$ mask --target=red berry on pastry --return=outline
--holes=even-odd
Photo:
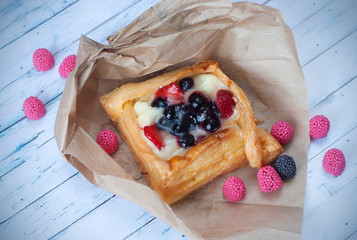
[[[272,192],[282,187],[283,183],[283,182],[276,170],[272,167],[270,166],[266,166],[264,167],[259,169],[257,176],[258,182],[259,182],[259,186],[262,192],[267,193]]]
[[[345,158],[344,154],[339,150],[334,148],[329,150],[325,153],[325,154],[323,158],[323,166],[326,171],[336,177],[337,176],[339,176],[343,171],[345,167]]]
[[[310,120],[310,135],[311,137],[316,139],[325,137],[327,134],[330,128],[330,123],[328,119],[325,116],[321,115],[317,115]]]
[[[273,125],[271,130],[271,134],[279,143],[283,145],[289,143],[292,139],[294,133],[294,129],[293,128],[288,122],[282,121],[278,121]]]
[[[35,68],[39,71],[46,71],[50,70],[53,66],[55,61],[54,58],[53,54],[48,50],[44,48],[39,48],[41,49],[37,49],[33,54],[33,63]]]
[[[31,96],[26,99],[23,104],[23,109],[26,117],[31,120],[37,120],[43,117],[46,112],[46,110],[45,106],[42,101],[35,97]]]
[[[98,133],[96,141],[98,145],[100,145],[103,149],[103,150],[109,154],[110,154],[116,151],[119,145],[119,142],[117,137],[113,131],[106,129],[104,130],[103,130]]]
[[[233,113],[233,109],[235,105],[234,99],[233,98],[233,94],[229,91],[221,89],[221,90],[218,91],[216,95],[216,104],[218,109],[220,113],[222,118],[226,118],[230,117]]]
[[[239,201],[243,199],[245,197],[246,189],[244,182],[238,177],[231,176],[233,177],[229,177],[224,184],[222,190],[223,195],[225,196],[228,201],[233,202]]]
[[[144,127],[144,134],[160,151],[161,149],[161,148],[165,147],[165,145],[163,141],[161,136],[160,131],[157,127],[155,123],[154,125]]]
[[[58,70],[61,77],[65,78],[69,77],[68,76],[75,67],[76,61],[76,55],[70,55],[65,58],[60,65]]]
[[[157,91],[155,94],[155,99],[160,97],[165,99],[169,102],[175,102],[182,101],[183,99],[183,92],[179,86],[175,83],[172,83],[159,89]]]

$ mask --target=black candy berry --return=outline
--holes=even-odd
[[[179,82],[179,86],[182,90],[186,91],[190,89],[194,86],[194,80],[192,78],[186,77],[188,78],[182,78]]]
[[[274,162],[273,166],[278,173],[282,179],[282,180],[286,180],[290,179],[294,177],[296,173],[296,165],[293,158],[287,155],[282,155]]]
[[[167,100],[161,97],[159,97],[155,99],[151,104],[152,107],[162,108],[166,108],[168,105],[168,104]]]

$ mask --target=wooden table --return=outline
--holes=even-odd
[[[183,239],[187,238],[143,209],[123,199],[98,188],[89,183],[78,171],[62,158],[55,142],[53,130],[57,111],[66,80],[60,77],[57,70],[59,65],[67,55],[76,54],[81,33],[105,45],[107,37],[128,24],[159,0],[127,0],[123,1],[33,0],[1,0],[0,8],[0,139],[0,239]],[[255,1],[281,10],[285,20],[292,30],[295,38],[300,61],[305,75],[309,100],[310,117],[323,114],[331,120],[331,129],[326,138],[312,141],[309,147],[306,192],[302,239],[357,239],[357,159],[356,155],[357,137],[357,0],[258,0]],[[326,173],[322,167],[322,158],[329,148],[340,148],[346,156],[346,167],[342,175],[336,178]],[[36,96],[46,104],[47,114],[39,121],[31,121],[25,118],[22,105],[27,96]],[[34,50],[45,47],[55,55],[55,65],[49,72],[38,72],[31,63]]]

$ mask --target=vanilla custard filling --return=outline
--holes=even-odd
[[[189,97],[194,91],[199,91],[206,95],[208,99],[214,100],[216,95],[217,91],[221,89],[229,90],[229,88],[223,83],[213,74],[201,74],[196,76],[192,77],[194,81],[194,86],[189,90],[184,93],[184,102],[187,103]],[[182,148],[177,142],[177,138],[168,131],[160,131],[165,146],[160,150],[145,136],[143,131],[140,132],[143,138],[153,150],[153,151],[160,159],[165,160],[169,160],[175,156],[182,156],[191,148]],[[134,109],[137,115],[138,126],[142,129],[146,126],[149,126],[157,122],[162,115],[164,109],[160,108],[152,107],[151,103],[153,100],[153,96],[150,101],[146,102],[138,101],[134,104]],[[229,123],[237,118],[237,113],[235,109],[234,112],[230,117],[226,119],[220,118],[221,126],[218,130],[219,131],[226,128]],[[204,136],[205,137],[212,133],[207,132],[199,127],[198,127],[188,132],[196,138]]]

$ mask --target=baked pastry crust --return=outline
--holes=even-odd
[[[99,99],[111,120],[115,122],[122,137],[128,145],[132,153],[139,164],[148,182],[153,189],[160,194],[163,200],[170,204],[174,203],[223,174],[245,166],[249,163],[253,167],[261,167],[272,162],[283,150],[280,144],[266,131],[256,126],[254,114],[250,104],[242,89],[224,74],[215,61],[201,61],[191,67],[187,67],[161,75],[143,82],[126,84],[104,95]],[[142,131],[138,125],[134,105],[136,101],[149,101],[159,87],[165,86],[182,78],[205,73],[215,74],[232,92],[238,117],[216,132],[208,136],[202,141],[187,151],[184,156],[175,156],[168,160],[159,159],[144,139]]]

